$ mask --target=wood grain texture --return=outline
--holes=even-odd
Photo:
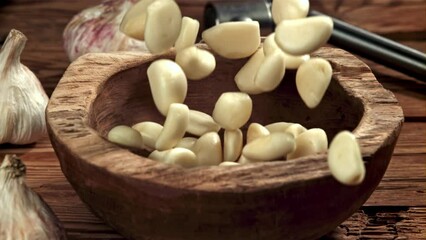
[[[375,211],[362,211],[355,214],[334,231],[335,239],[424,239],[425,199],[424,200],[426,171],[423,170],[426,165],[426,157],[423,150],[426,142],[423,132],[426,116],[425,85],[397,72],[370,61],[362,59],[371,67],[379,82],[394,93],[404,111],[405,120],[395,152],[382,182],[366,204]],[[68,0],[9,0],[0,2],[0,46],[10,28],[14,27],[24,32],[29,38],[21,60],[34,71],[40,79],[49,96],[69,64],[62,47],[62,31],[69,19],[83,8],[99,3],[101,0],[72,1]],[[24,146],[0,145],[0,156],[5,153],[25,154],[24,160],[30,168],[28,179],[54,209],[64,223],[71,239],[124,239],[102,221],[95,217],[80,200],[64,177],[60,179],[57,175],[62,175],[59,164],[48,139],[44,139],[36,144]],[[426,7],[426,2],[422,0],[353,0],[349,1],[333,0],[311,1],[313,8],[353,24],[385,36],[425,52],[426,48],[426,21],[417,21],[423,19]],[[187,16],[201,17],[205,0],[178,0],[183,11]],[[56,182],[48,181],[51,173]],[[386,215],[386,221],[380,221],[381,217]],[[422,207],[411,208],[409,204]],[[408,219],[400,217],[411,216]],[[414,168],[409,164],[415,164]]]

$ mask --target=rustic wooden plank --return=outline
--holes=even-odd
[[[363,239],[378,239],[383,240],[406,239],[425,239],[426,233],[426,207],[384,207],[364,207],[348,219],[331,233],[321,239],[321,240],[344,239],[348,240]]]
[[[423,178],[423,187],[416,190],[411,187],[399,189],[393,187],[407,186],[407,183],[395,183],[395,181],[403,182],[410,178],[410,175],[417,176],[426,174],[425,156],[421,155],[417,160],[410,160],[411,156],[393,158],[386,174],[382,182],[367,204],[362,211],[357,212],[332,233],[331,236],[337,236],[341,237],[343,233],[349,236],[379,237],[375,233],[383,233],[397,227],[399,230],[379,236],[384,237],[406,236],[417,237],[425,223],[425,209],[421,207],[417,208],[410,208],[402,206],[424,205],[425,193],[425,178]],[[123,239],[114,230],[104,224],[102,220],[93,215],[81,201],[61,173],[59,164],[54,153],[51,151],[42,153],[28,153],[21,155],[28,168],[28,175],[27,179],[28,185],[42,196],[62,221],[71,239]],[[381,206],[387,205],[394,206],[401,206],[407,210],[397,211],[404,219],[394,223],[378,221],[385,217],[389,221],[396,218],[391,207],[387,208]],[[423,189],[423,193],[419,193],[420,189]],[[391,181],[390,177],[396,179]],[[378,209],[373,211],[367,209]],[[411,202],[418,201],[418,203]]]
[[[354,0],[350,1],[334,0],[323,0],[321,1],[310,1],[312,8],[348,22],[352,24],[383,35],[392,34],[393,38],[403,39],[412,38],[412,33],[416,33],[420,35],[425,33],[426,29],[426,6],[422,0],[364,0]],[[398,35],[393,34],[398,32]]]
[[[412,155],[398,156],[393,156],[384,177],[375,191],[364,205],[365,206],[426,206],[426,154]]]
[[[426,122],[405,122],[403,125],[400,136],[399,137],[396,146],[394,150],[394,155],[403,155],[405,156],[419,154],[426,154]],[[425,161],[426,164],[426,158]]]

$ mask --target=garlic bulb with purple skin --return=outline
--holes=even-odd
[[[41,84],[38,79],[32,71],[20,62],[20,56],[25,46],[27,39],[24,34],[17,30],[12,29],[6,39],[4,44],[0,50],[0,143],[25,144],[36,142],[47,133],[45,117],[45,110],[49,100]]]
[[[54,214],[50,207],[45,203],[41,197],[25,184],[25,179],[26,167],[22,161],[15,155],[6,155],[0,167],[0,239],[5,240],[63,240],[67,239],[65,232],[59,220]]]
[[[70,61],[73,61],[80,56],[90,52],[104,52],[127,51],[147,51],[144,41],[137,40],[127,36],[119,30],[121,22],[127,11],[138,0],[104,0],[101,4],[85,9],[73,17],[64,30],[63,34],[64,46]]]

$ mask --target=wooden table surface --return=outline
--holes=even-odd
[[[404,111],[405,121],[387,172],[377,189],[361,209],[322,239],[426,239],[426,85],[422,82],[411,78],[363,58],[372,69],[380,83],[395,94]],[[49,96],[69,64],[62,46],[62,31],[72,16],[86,7],[98,4],[101,0],[3,0],[0,4],[0,39],[4,39],[10,29],[15,28],[27,35],[28,41],[22,56],[22,62],[38,76]],[[70,239],[124,239],[119,234],[90,212],[80,200],[61,172],[58,160],[51,146],[49,139],[46,137],[35,144],[26,146],[0,145],[0,156],[11,152],[20,155],[28,167],[27,181],[30,187],[42,196],[58,216],[66,228]],[[312,8],[420,50],[426,53],[426,0],[323,0],[310,2]],[[201,19],[204,5],[207,0],[178,0],[184,15]]]

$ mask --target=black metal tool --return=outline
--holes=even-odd
[[[332,18],[334,23],[334,28],[329,43],[363,57],[369,59],[422,81],[426,81],[426,54],[386,38],[357,27],[335,18]],[[271,0],[249,0],[245,1],[235,1],[213,2],[209,3],[205,6],[204,19],[206,29],[223,22],[251,20],[258,21],[262,30],[262,35],[266,35],[274,31],[275,25],[272,19],[271,10]],[[319,12],[312,10],[308,13],[311,16],[326,15]]]

